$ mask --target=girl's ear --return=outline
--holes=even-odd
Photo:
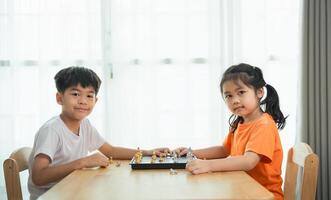
[[[62,94],[59,92],[57,92],[56,95],[56,100],[59,105],[63,105],[63,94]]]
[[[261,89],[260,87],[257,91],[257,96],[260,100],[264,95],[264,91],[263,86]]]

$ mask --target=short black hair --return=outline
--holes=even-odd
[[[70,87],[79,85],[80,84],[83,88],[91,86],[95,89],[96,96],[98,92],[101,84],[101,81],[97,74],[92,70],[84,67],[72,66],[68,67],[61,70],[56,74],[54,78],[56,86],[58,92],[63,93],[66,89]]]

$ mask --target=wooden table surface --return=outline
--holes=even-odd
[[[113,164],[106,168],[101,168],[77,170],[70,174],[43,195],[38,199],[47,200],[59,199],[64,200],[74,200],[107,199],[118,200],[145,199],[238,199],[253,199],[257,200],[261,199],[273,199],[273,194],[267,190],[243,171],[223,172],[210,173],[198,175],[193,175],[184,170],[175,170],[179,173],[175,175],[170,174],[170,170],[159,169],[155,170],[132,170],[128,161],[118,161],[122,164],[118,167]]]

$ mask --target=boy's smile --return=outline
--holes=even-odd
[[[58,104],[62,105],[62,111],[61,118],[62,116],[64,122],[69,126],[68,123],[78,123],[91,113],[97,100],[97,97],[96,97],[94,88],[90,86],[84,88],[79,84],[80,85],[70,87],[67,89],[62,93],[57,93],[56,97]]]

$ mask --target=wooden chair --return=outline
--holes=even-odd
[[[294,147],[290,149],[288,153],[287,164],[284,187],[284,200],[293,200],[298,199],[307,200],[311,200],[315,199],[316,190],[318,173],[319,159],[317,155],[313,153],[313,152],[309,145],[304,143],[297,143]]]
[[[5,178],[6,188],[8,200],[22,200],[22,192],[20,178],[19,173],[24,170],[28,169],[28,160],[32,149],[29,147],[23,147],[18,149],[11,154],[9,158],[4,161],[3,166]]]

